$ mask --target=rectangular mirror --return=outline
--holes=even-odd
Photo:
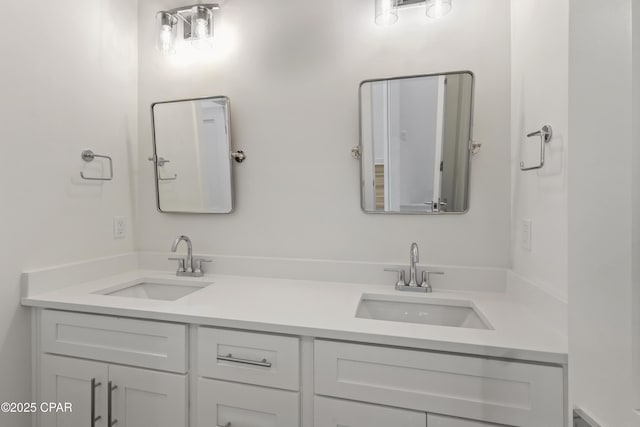
[[[364,81],[360,86],[360,119],[361,197],[362,209],[368,213],[425,214],[465,213],[468,209],[469,180],[472,132],[472,115],[474,76],[470,71]]]
[[[231,162],[230,122],[229,101],[228,97],[212,97],[208,98],[163,102],[152,104],[152,115],[154,154],[155,173],[158,210],[165,213],[230,213],[233,209],[233,194]]]

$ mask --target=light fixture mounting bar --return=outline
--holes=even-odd
[[[191,5],[178,7],[170,10],[165,11],[165,12],[173,15],[173,14],[177,14],[184,13],[190,10],[194,7],[197,6],[202,7],[213,10],[217,10],[221,8],[220,7],[219,4],[215,3],[206,3],[204,4],[193,4]]]
[[[399,8],[406,7],[415,6],[426,3],[426,0],[398,0],[398,6]]]

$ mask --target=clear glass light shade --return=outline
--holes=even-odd
[[[426,15],[430,18],[438,19],[443,17],[451,11],[452,7],[452,0],[426,0]]]
[[[156,46],[159,51],[165,54],[174,54],[175,52],[177,25],[177,18],[169,13],[167,12],[159,12],[156,17],[157,21],[157,35]]]
[[[398,16],[397,12],[398,8],[398,0],[375,0],[375,24],[384,26],[394,24],[398,20]]]
[[[213,11],[209,8],[202,6],[194,6],[191,11],[190,25],[191,27],[191,35],[190,40],[193,42],[207,41],[213,38]]]

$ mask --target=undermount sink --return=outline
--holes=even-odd
[[[492,329],[481,313],[474,307],[472,301],[454,300],[424,300],[407,298],[364,294],[360,302],[356,314],[357,318],[432,325],[478,329]]]
[[[199,283],[177,280],[153,279],[140,279],[96,292],[106,296],[113,296],[155,300],[174,301],[179,299],[203,288],[211,283]]]

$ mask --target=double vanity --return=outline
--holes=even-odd
[[[345,427],[485,427],[490,426],[561,427],[566,425],[566,340],[545,323],[538,314],[502,292],[448,290],[434,284],[435,292],[399,292],[391,279],[388,284],[346,283],[274,276],[205,274],[201,277],[178,277],[175,273],[143,268],[161,264],[159,255],[129,254],[126,260],[107,259],[24,274],[24,304],[33,308],[34,386],[37,401],[73,402],[73,413],[38,415],[35,426],[95,427],[116,426],[143,427]]]

